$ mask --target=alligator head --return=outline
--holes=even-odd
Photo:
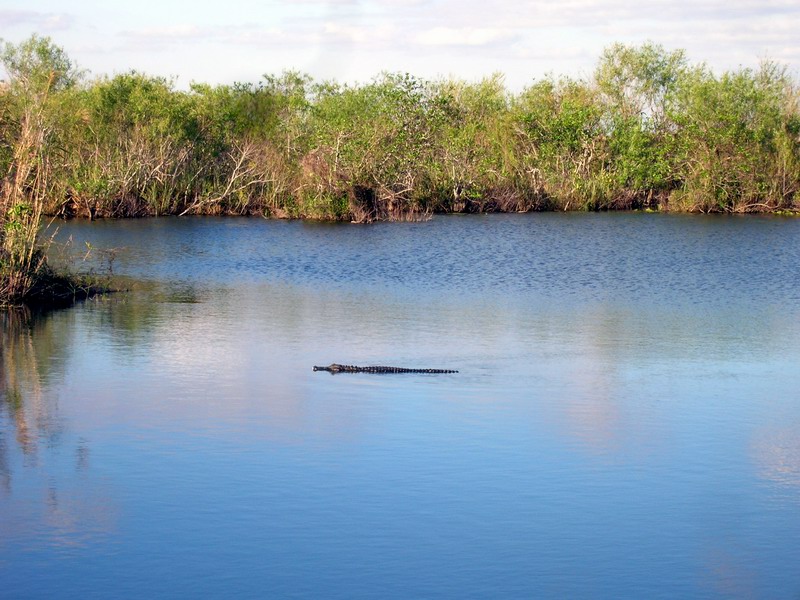
[[[336,373],[340,372],[344,370],[343,366],[339,364],[334,363],[328,366],[314,366],[312,371],[327,371],[331,373]]]

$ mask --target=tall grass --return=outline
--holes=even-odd
[[[8,74],[2,97],[2,113],[4,129],[4,148],[7,159],[6,170],[0,197],[0,302],[15,302],[31,295],[39,283],[52,277],[37,241],[38,230],[47,200],[51,195],[50,185],[53,162],[57,160],[55,140],[60,130],[56,121],[60,107],[52,105],[55,94],[71,85],[74,76],[71,63],[61,50],[43,39],[35,37],[18,46],[6,44],[0,56]]]
[[[63,51],[47,39],[34,36],[20,45],[4,44],[0,54],[7,76],[0,93],[0,158],[4,174],[0,191],[0,304],[67,302],[77,295],[85,295],[91,292],[84,283],[54,272],[46,262],[47,243],[39,238],[39,230],[44,214],[71,192],[65,175],[72,161],[68,153],[77,133],[71,128],[75,118],[72,92],[80,74]]]

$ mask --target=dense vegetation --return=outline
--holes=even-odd
[[[188,91],[178,90],[170,80],[134,72],[91,79],[79,72],[63,50],[46,38],[34,36],[19,45],[5,44],[1,55],[8,77],[0,90],[1,270],[24,280],[1,279],[0,296],[31,288],[33,275],[45,267],[34,240],[41,215],[121,217],[172,214],[248,214],[358,221],[423,218],[433,212],[641,209],[716,212],[796,211],[800,206],[800,91],[785,69],[769,61],[758,68],[715,74],[707,66],[690,64],[683,53],[652,44],[633,47],[615,44],[604,52],[591,79],[547,78],[514,95],[504,88],[500,75],[474,83],[449,80],[427,81],[407,75],[385,74],[359,86],[316,81],[297,73],[264,76],[260,82],[213,86],[194,83]]]

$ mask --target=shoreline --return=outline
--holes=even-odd
[[[304,215],[266,214],[256,210],[246,211],[230,211],[216,210],[182,215],[178,212],[162,213],[142,211],[134,215],[117,215],[109,213],[89,214],[79,211],[69,213],[51,214],[45,215],[57,221],[69,221],[74,220],[95,221],[156,218],[167,217],[183,218],[190,217],[237,217],[260,218],[271,220],[300,221],[327,223],[341,223],[364,224],[383,222],[423,222],[436,216],[471,215],[550,213],[568,213],[572,214],[583,213],[615,213],[622,214],[637,213],[669,215],[769,216],[800,217],[800,208],[782,208],[768,209],[761,207],[757,209],[745,211],[699,210],[674,210],[646,207],[648,208],[605,208],[593,210],[587,210],[579,208],[548,208],[517,210],[504,210],[495,208],[488,210],[443,210],[414,212],[410,211],[404,212],[398,216],[393,215],[367,220],[359,220],[348,218],[351,214],[333,217]]]

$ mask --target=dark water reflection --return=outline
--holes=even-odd
[[[365,227],[239,220],[173,219],[62,225],[61,239],[73,238],[76,255],[88,240],[94,247],[117,248],[114,272],[134,279],[132,291],[38,318],[3,316],[0,384],[0,580],[10,597],[461,597],[729,597],[796,598],[800,592],[797,541],[800,537],[800,328],[799,323],[800,221],[769,218],[732,219],[635,215],[536,215],[437,219],[429,223]],[[458,376],[373,376],[312,373],[311,365],[335,362],[460,369]]]

